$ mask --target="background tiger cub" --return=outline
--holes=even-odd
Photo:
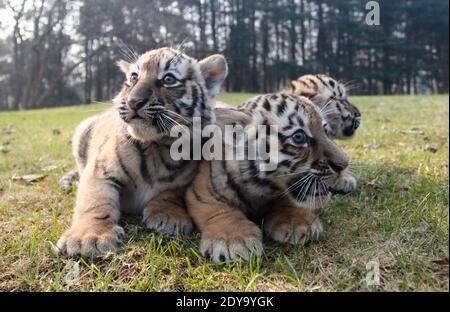
[[[345,139],[352,138],[359,127],[361,123],[361,115],[359,109],[348,101],[346,86],[327,75],[305,75],[294,81],[287,87],[285,91],[293,93],[300,96],[305,96],[321,109],[323,116],[325,130],[329,136],[334,139]]]
[[[180,124],[191,127],[193,117],[201,117],[203,125],[213,123],[215,118],[213,110],[215,97],[220,90],[220,86],[227,75],[227,65],[223,56],[215,55],[207,58],[200,62],[178,51],[167,48],[163,48],[145,53],[133,64],[122,61],[118,64],[127,77],[122,90],[114,100],[116,104],[114,108],[98,116],[87,119],[77,129],[73,139],[73,150],[80,178],[71,228],[62,235],[57,244],[60,252],[72,255],[95,256],[116,250],[124,235],[124,230],[117,224],[121,213],[141,214],[146,227],[165,234],[188,233],[193,229],[192,221],[185,210],[184,199],[185,190],[197,171],[198,162],[190,161],[173,161],[170,155],[170,146],[174,139],[169,136],[170,127]]]
[[[353,137],[356,131],[360,127],[361,121],[361,115],[359,109],[348,101],[346,86],[327,75],[305,75],[294,81],[285,89],[285,91],[309,98],[315,105],[319,107],[323,116],[325,130],[329,137],[335,139],[349,139]],[[356,189],[357,180],[347,169],[341,175],[333,187],[334,192],[349,193]]]
[[[262,254],[262,232],[258,225],[264,218],[264,231],[277,242],[303,243],[312,237],[318,237],[322,230],[321,222],[311,212],[325,205],[330,197],[329,188],[341,172],[347,168],[348,161],[343,151],[325,134],[320,113],[311,101],[304,97],[282,93],[270,94],[253,98],[237,109],[216,108],[217,124],[235,124],[246,126],[247,139],[245,149],[253,142],[268,143],[261,141],[268,128],[256,131],[261,124],[273,128],[272,137],[278,144],[261,145],[278,154],[278,159],[269,159],[275,169],[268,171],[260,169],[269,162],[257,156],[255,160],[214,160],[201,163],[199,173],[185,195],[188,211],[201,233],[200,252],[215,262],[222,262],[241,258],[248,259],[251,253]]]

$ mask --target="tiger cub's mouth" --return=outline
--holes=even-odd
[[[305,204],[310,207],[315,209],[319,208],[325,204],[331,195],[330,186],[327,182],[332,178],[330,175],[318,175],[309,173],[288,183],[288,189],[291,196],[299,203],[304,205]]]

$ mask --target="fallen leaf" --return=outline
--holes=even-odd
[[[449,257],[437,260],[433,260],[432,262],[436,264],[444,266],[445,265],[449,265],[449,258],[447,258]]]
[[[54,165],[48,165],[50,166],[46,166],[42,168],[42,170],[47,172],[52,171],[58,169],[58,166]]]
[[[409,135],[416,135],[418,136],[425,135],[425,132],[421,130],[417,130],[413,129],[414,130],[402,131],[401,132],[401,133]]]
[[[19,181],[23,181],[29,184],[43,180],[46,176],[47,175],[35,174],[27,174],[29,175],[17,176],[12,177],[12,180]]]
[[[374,179],[366,183],[366,185],[371,187],[375,189],[379,189],[380,187],[380,185],[377,179]]]
[[[378,149],[382,146],[379,144],[369,144],[365,146],[367,149]]]

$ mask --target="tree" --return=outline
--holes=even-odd
[[[389,94],[448,93],[448,13],[448,0],[414,1],[381,1],[381,26],[370,26],[365,23],[365,3],[358,0],[131,0],[74,0],[68,1],[18,0],[2,0],[0,4],[0,12],[11,15],[10,33],[0,44],[0,108],[15,109],[109,101],[117,91],[123,79],[115,64],[121,57],[133,62],[139,53],[163,46],[179,47],[192,56],[200,58],[213,53],[224,53],[229,62],[230,73],[225,90],[236,92],[264,92],[277,91],[291,80],[308,73],[321,73],[330,74],[345,82],[351,81],[359,87],[355,92],[362,94]]]

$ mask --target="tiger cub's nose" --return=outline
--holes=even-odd
[[[343,171],[348,167],[348,163],[346,162],[336,162],[332,160],[328,160],[328,163],[329,165],[332,169],[334,171],[337,173],[339,173]]]
[[[137,111],[143,107],[148,101],[148,99],[131,99],[133,100],[129,100],[128,103],[129,107],[134,110]]]

